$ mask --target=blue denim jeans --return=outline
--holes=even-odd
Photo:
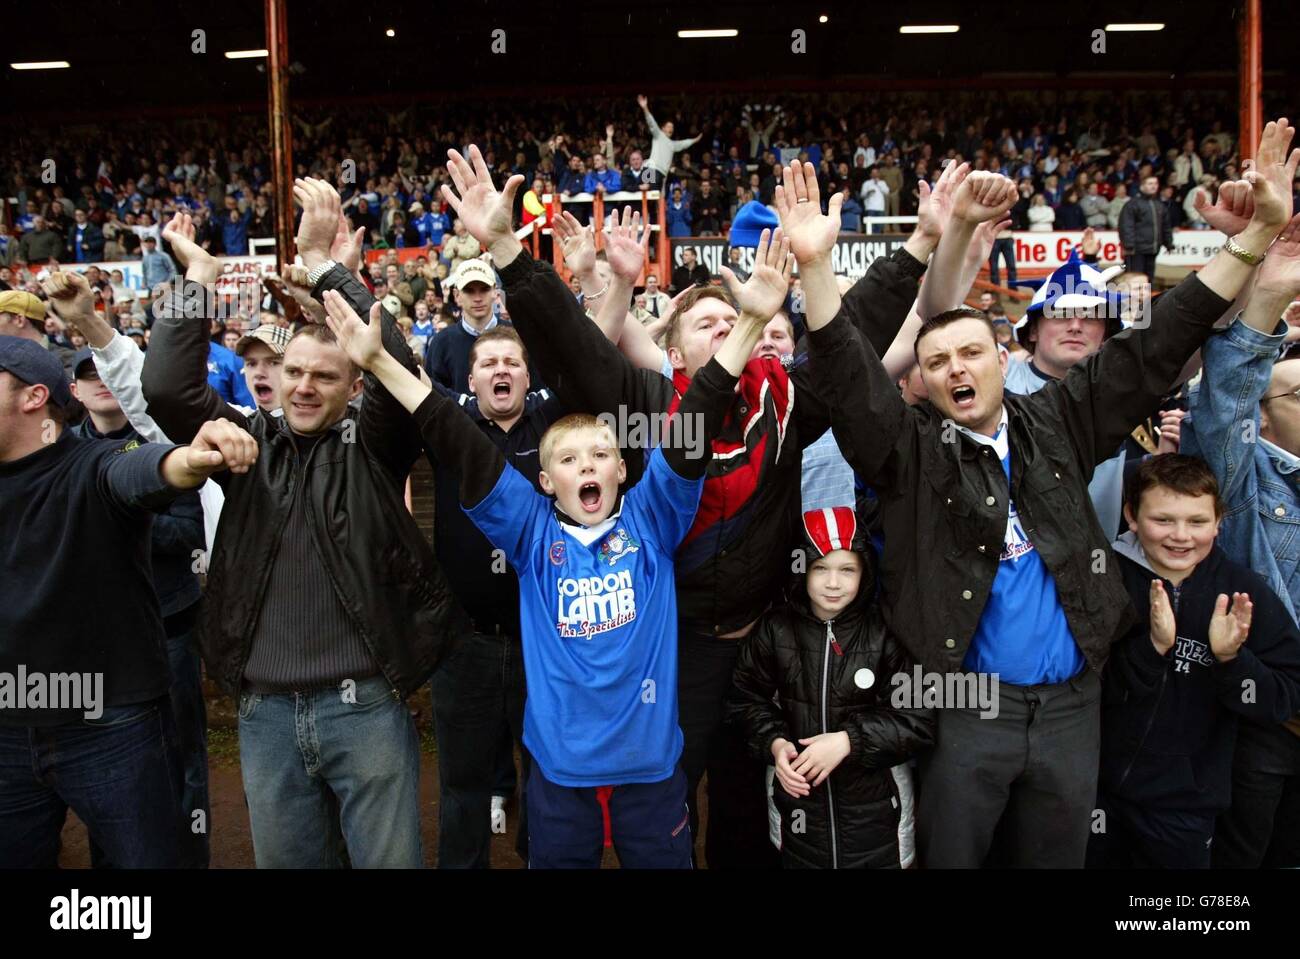
[[[517,637],[473,633],[462,640],[432,678],[433,709],[438,750],[440,791],[438,868],[488,868],[492,826],[490,810],[491,796],[504,786],[506,761],[513,774],[513,743],[521,740],[525,689],[522,648]]]
[[[180,866],[180,773],[176,752],[174,721],[167,698],[146,703],[106,708],[98,719],[51,727],[0,727],[0,868],[56,868],[61,834],[68,807],[85,823],[99,850],[95,865],[118,868],[175,868]]]
[[[418,868],[422,866],[419,808],[419,747],[415,724],[407,708],[381,676],[356,682],[354,691],[344,686],[297,693],[261,694],[246,692],[240,696],[239,725],[242,773],[257,868],[341,868],[345,857],[355,868]]]

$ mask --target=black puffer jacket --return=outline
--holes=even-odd
[[[782,855],[786,866],[821,868],[899,868],[899,798],[891,768],[933,742],[934,718],[931,710],[896,709],[890,704],[892,675],[910,674],[915,662],[886,630],[872,592],[876,567],[860,526],[853,548],[866,562],[858,598],[836,619],[822,622],[812,614],[802,574],[791,587],[787,602],[764,615],[752,635],[742,644],[726,709],[727,720],[741,731],[755,755],[771,760],[771,743],[782,737],[799,747],[798,740],[827,732],[846,731],[852,752],[810,796],[794,799],[776,782],[773,796],[781,817]],[[819,553],[807,545],[808,567]]]

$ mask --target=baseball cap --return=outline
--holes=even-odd
[[[389,294],[382,298],[381,303],[384,309],[395,318],[401,315],[401,309],[402,305],[400,299],[394,294]]]
[[[408,207],[408,212],[413,213],[419,211],[423,212],[424,208],[423,204],[419,201],[415,201]]]
[[[75,353],[71,367],[73,372],[74,379],[79,378],[83,364],[89,362],[93,364],[94,355],[90,347],[83,347]]]
[[[461,262],[451,277],[452,285],[462,290],[469,284],[475,282],[481,282],[491,288],[496,287],[496,277],[492,268],[483,260],[475,258],[466,260]]]
[[[7,313],[13,313],[40,322],[44,320],[46,315],[45,304],[36,296],[30,292],[19,290],[8,290],[0,293],[0,312]]]
[[[292,336],[291,330],[272,324],[263,324],[238,339],[234,352],[242,357],[249,347],[255,343],[262,343],[266,345],[277,355],[283,355]]]
[[[72,399],[63,365],[57,357],[33,341],[14,336],[0,336],[0,371],[6,371],[28,385],[45,385],[49,391],[51,402],[60,407],[66,407]]]

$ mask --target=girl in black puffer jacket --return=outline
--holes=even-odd
[[[838,868],[898,868],[900,799],[891,768],[933,742],[933,712],[891,706],[891,676],[911,673],[915,662],[887,632],[874,600],[875,563],[853,510],[844,507],[804,514],[806,575],[797,576],[786,603],[766,613],[740,651],[727,708],[728,721],[741,730],[754,754],[776,763],[775,802],[781,818],[781,850],[785,867]]]

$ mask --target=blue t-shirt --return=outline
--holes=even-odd
[[[541,495],[509,464],[490,494],[466,512],[494,546],[503,550],[519,578],[521,635],[528,684],[523,739],[545,778],[561,786],[578,787],[659,782],[672,776],[684,743],[677,719],[677,618],[673,555],[694,520],[704,482],[678,477],[656,447],[641,481],[626,495],[613,515],[593,528],[561,521],[550,498]]]
[[[1066,681],[1084,669],[1086,662],[1074,638],[1058,596],[1056,584],[1022,527],[1014,501],[1009,500],[1008,524],[1002,553],[990,594],[962,666],[965,670],[998,674],[1001,682],[1016,685],[1051,684]],[[997,447],[1009,485],[1011,464],[1009,445],[1003,440]],[[1003,423],[999,440],[1008,428]]]

